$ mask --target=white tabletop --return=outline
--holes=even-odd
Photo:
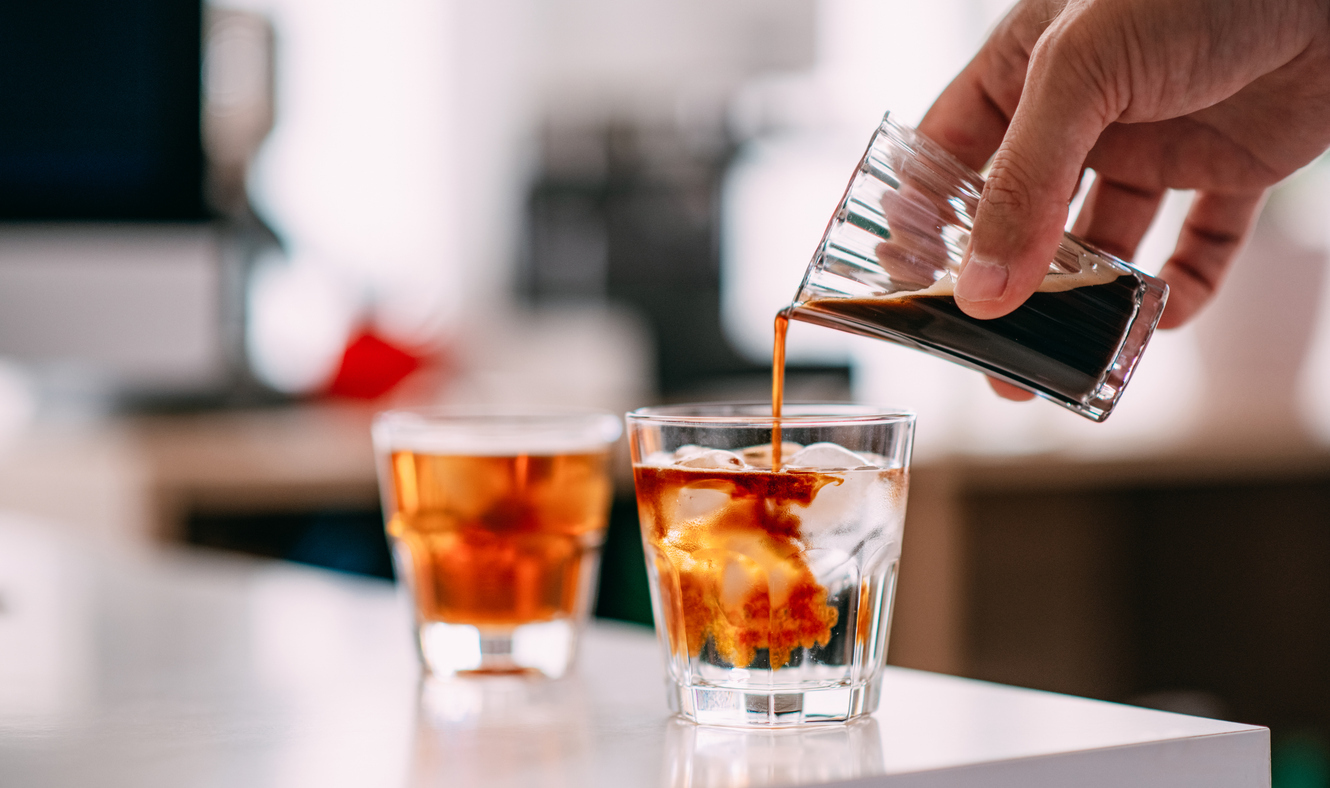
[[[1269,737],[1266,729],[897,669],[890,670],[878,714],[850,725],[765,733],[698,727],[670,718],[665,706],[660,655],[648,629],[600,624],[588,631],[577,675],[561,682],[492,681],[421,684],[410,642],[408,610],[391,585],[288,565],[188,552],[136,556],[82,542],[47,526],[0,516],[0,786],[204,787],[471,786],[691,786],[842,785],[908,787],[1100,786],[1242,788],[1269,786]]]

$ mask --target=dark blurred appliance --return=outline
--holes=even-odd
[[[204,162],[200,121],[201,4],[179,0],[5,0],[0,5],[0,147],[0,220],[99,220],[172,221],[205,219]]]
[[[721,324],[719,233],[719,196],[721,179],[735,147],[718,119],[695,127],[616,120],[590,125],[546,123],[539,170],[528,208],[530,233],[518,283],[518,293],[534,303],[606,301],[636,310],[651,328],[658,351],[656,377],[663,400],[760,399],[770,395],[770,365],[746,360],[729,345]],[[787,365],[786,380],[793,399],[848,399],[850,370],[844,366]]]
[[[203,128],[204,10],[198,0],[0,0],[0,267],[0,355],[29,364],[46,386],[121,397],[193,396],[232,387],[239,369],[241,283],[236,269],[233,223],[211,211]]]

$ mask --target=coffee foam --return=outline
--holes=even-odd
[[[1120,277],[1124,273],[1109,265],[1095,263],[1079,271],[1072,273],[1051,270],[1043,279],[1036,291],[1046,293],[1063,292],[1082,287],[1095,286],[1109,283]],[[898,291],[879,297],[885,300],[897,299],[907,297],[935,296],[954,296],[955,284],[955,275],[949,272],[945,277],[926,288],[909,291]]]

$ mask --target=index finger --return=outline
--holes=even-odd
[[[1011,118],[985,89],[982,76],[984,52],[980,52],[939,96],[919,125],[918,130],[936,142],[970,168],[979,172],[1001,144]]]
[[[918,127],[919,131],[938,143],[972,169],[980,171],[1001,144],[1023,91],[1031,48],[1052,17],[1059,0],[1027,0],[1017,4],[995,29],[976,55],[938,97]]]

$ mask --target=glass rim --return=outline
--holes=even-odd
[[[386,410],[375,414],[371,430],[374,443],[380,448],[407,448],[416,444],[438,450],[485,454],[518,452],[525,453],[544,451],[562,452],[591,447],[609,446],[619,439],[623,429],[623,421],[610,411],[580,406],[507,405],[477,405],[473,406],[432,406]]]
[[[922,133],[914,126],[898,122],[889,111],[884,114],[867,147],[865,155],[871,150],[878,137],[885,135],[891,139],[894,145],[909,150],[914,154],[913,159],[933,170],[937,169],[929,159],[933,159],[953,170],[949,175],[956,177],[981,192],[985,179],[983,174],[970,167],[932,138]]]
[[[584,418],[593,419],[606,416],[617,419],[613,412],[605,409],[581,406],[545,405],[446,405],[394,408],[374,413],[374,420],[416,419],[442,422],[467,420],[474,421],[498,421],[508,419],[573,419]]]
[[[886,111],[873,132],[841,195],[799,283],[792,302],[797,305],[804,303],[814,277],[825,266],[827,250],[835,231],[848,223],[846,212],[856,186],[870,176],[867,163],[880,141],[884,137],[892,148],[907,152],[914,163],[956,183],[975,190],[976,200],[983,187],[984,177],[961,161],[935,141],[920,132],[915,127],[896,121],[891,111]],[[951,173],[938,173],[938,164],[951,169]]]
[[[771,401],[754,402],[712,402],[643,407],[625,414],[629,423],[651,423],[667,425],[691,425],[711,427],[767,427],[776,425],[777,419],[770,413]],[[905,423],[913,424],[916,413],[907,409],[843,402],[785,402],[779,422],[782,426],[826,426]]]

